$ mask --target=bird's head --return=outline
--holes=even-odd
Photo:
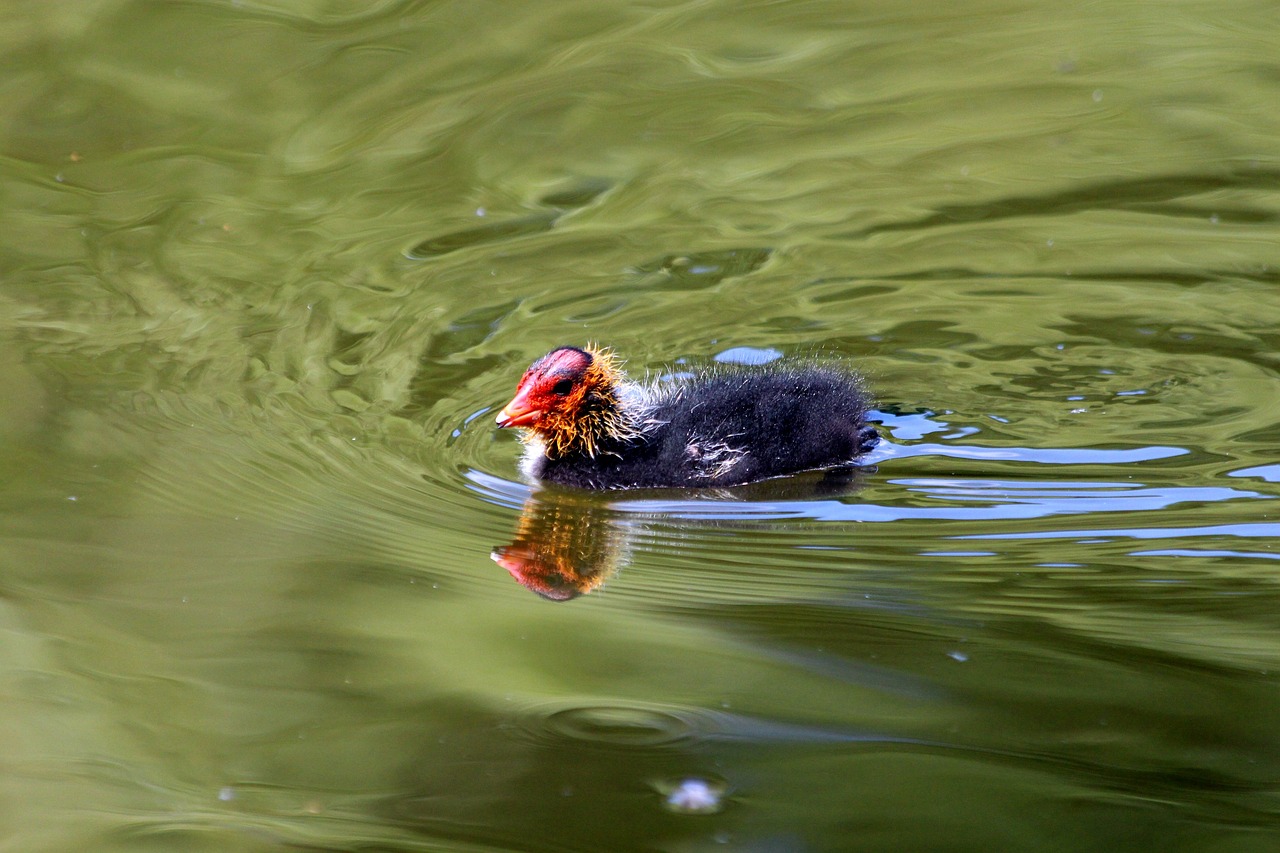
[[[611,352],[592,348],[561,347],[540,358],[529,367],[518,384],[515,395],[496,417],[499,428],[524,427],[543,440],[549,455],[556,456],[573,449],[582,449],[593,456],[599,439],[610,433],[617,434],[616,427],[620,421],[618,392],[621,375]]]

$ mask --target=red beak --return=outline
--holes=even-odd
[[[517,389],[516,395],[503,409],[496,418],[496,423],[499,428],[518,427],[533,427],[543,415],[542,411],[530,405],[529,399],[529,388],[523,386]]]

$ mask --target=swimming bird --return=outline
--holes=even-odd
[[[678,487],[701,488],[734,486],[808,470],[847,466],[876,444],[879,436],[867,420],[869,400],[856,375],[830,367],[805,365],[720,369],[707,374],[646,386],[628,380],[611,351],[603,348],[563,346],[535,361],[522,376],[513,398],[495,418],[499,428],[524,427],[527,446],[522,470],[536,480],[593,490]]]

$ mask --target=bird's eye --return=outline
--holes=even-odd
[[[552,388],[552,393],[558,396],[565,396],[569,394],[573,386],[572,380],[566,379],[562,379],[555,384]]]

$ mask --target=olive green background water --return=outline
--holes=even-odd
[[[18,851],[1041,851],[1273,851],[1280,845],[1280,597],[1276,515],[1280,318],[1280,10],[1271,2],[1016,3],[758,2],[11,2],[0,14],[0,848]],[[719,361],[819,358],[858,366],[876,395],[884,443],[849,490],[815,494],[811,479],[733,494],[591,497],[532,491],[517,475],[518,442],[491,423],[527,362],[556,344],[610,343],[635,374],[655,378]],[[530,593],[490,558],[531,544],[536,559],[581,570],[584,595],[558,603]],[[715,800],[695,814],[671,802],[684,779],[705,781]]]

